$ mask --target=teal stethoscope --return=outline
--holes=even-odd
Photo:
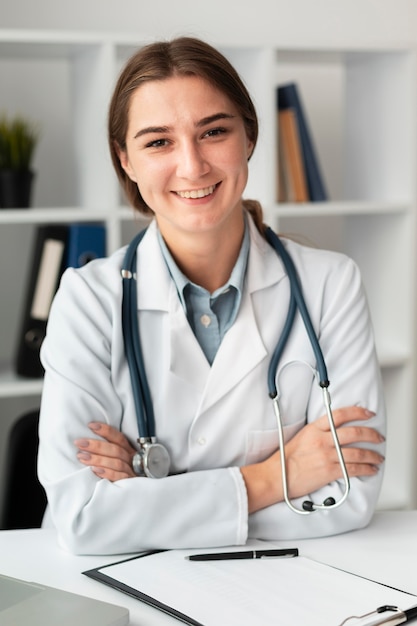
[[[283,331],[270,361],[268,372],[268,385],[269,395],[272,401],[277,422],[280,448],[283,488],[285,502],[293,512],[304,515],[320,509],[330,510],[340,506],[347,498],[350,487],[349,479],[332,415],[327,371],[322,352],[305,303],[298,277],[293,261],[279,238],[271,229],[267,227],[265,235],[267,240],[282,260],[290,282],[290,299],[289,308]],[[317,370],[305,363],[313,372],[322,391],[323,400],[334,444],[342,471],[345,486],[343,496],[337,501],[332,497],[326,498],[322,504],[316,504],[309,500],[304,501],[301,508],[295,507],[289,499],[288,492],[283,425],[279,401],[280,395],[277,383],[277,375],[278,365],[292,329],[297,309],[302,319],[316,359]],[[145,233],[146,229],[137,234],[128,247],[121,270],[123,286],[122,323],[125,351],[130,373],[139,434],[139,451],[134,455],[132,464],[136,475],[154,478],[161,478],[168,475],[170,464],[169,453],[163,445],[156,442],[154,413],[142,355],[137,315],[136,254],[137,248]],[[283,367],[280,373],[293,363],[289,362]]]

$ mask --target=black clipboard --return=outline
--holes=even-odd
[[[202,623],[195,620],[189,616],[175,609],[144,593],[121,582],[106,574],[102,571],[109,567],[130,561],[146,557],[161,552],[165,550],[153,550],[125,559],[89,570],[82,572],[82,574],[90,578],[98,581],[120,591],[173,617],[182,622],[191,626],[204,626]]]

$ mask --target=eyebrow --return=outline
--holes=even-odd
[[[226,119],[232,119],[236,116],[231,114],[220,112],[203,118],[196,123],[196,127],[200,128],[208,125],[219,120]],[[140,130],[134,135],[134,140],[142,136],[149,134],[162,134],[170,132],[170,127],[166,126],[149,126],[151,127],[146,127]]]

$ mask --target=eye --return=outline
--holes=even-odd
[[[145,144],[145,148],[158,148],[165,147],[167,144],[168,146],[168,140],[164,139],[156,139]]]
[[[227,133],[228,131],[226,128],[222,127],[217,127],[207,131],[204,135],[206,137],[214,137]]]

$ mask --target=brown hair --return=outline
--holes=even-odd
[[[202,77],[228,97],[236,107],[242,117],[248,139],[255,145],[258,137],[258,121],[254,105],[246,88],[235,69],[221,53],[208,44],[195,38],[181,37],[168,42],[158,42],[147,45],[140,49],[129,59],[118,80],[111,100],[108,119],[108,133],[111,156],[117,175],[128,200],[134,208],[145,214],[153,213],[142,198],[136,183],[132,181],[122,168],[119,157],[120,150],[125,150],[130,100],[136,89],[145,82],[165,79],[175,75],[190,75]],[[245,201],[245,207],[253,216],[258,227],[262,225],[262,209],[257,201]]]

